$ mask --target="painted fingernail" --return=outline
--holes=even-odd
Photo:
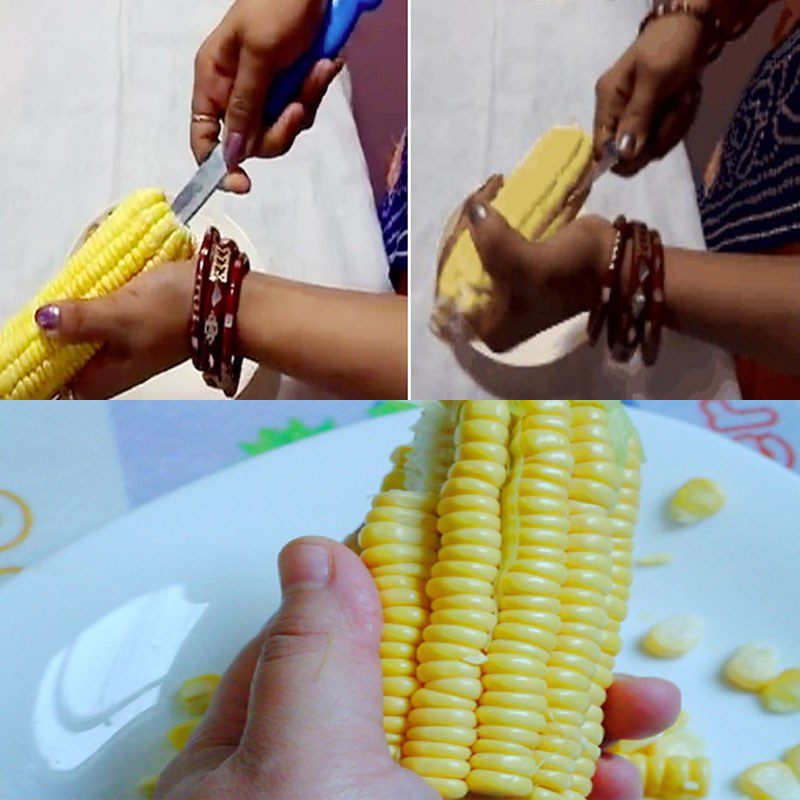
[[[468,214],[470,221],[474,224],[478,224],[487,218],[488,212],[485,205],[479,202],[472,202],[468,208]]]
[[[298,542],[287,547],[281,554],[279,560],[279,569],[282,589],[284,593],[297,589],[321,588],[329,581],[331,570],[329,550],[321,545],[304,542]]]
[[[620,136],[617,142],[618,153],[625,156],[631,156],[635,152],[636,146],[636,139],[633,134],[626,132]]]
[[[53,334],[58,330],[61,320],[61,311],[59,306],[50,304],[40,307],[35,314],[35,323],[47,334]]]
[[[224,146],[223,152],[226,164],[230,168],[235,168],[244,160],[245,138],[243,134],[236,132],[232,132],[227,135]]]

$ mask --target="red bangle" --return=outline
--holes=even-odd
[[[243,361],[243,357],[238,350],[237,319],[243,282],[250,269],[249,259],[246,254],[240,253],[234,262],[231,269],[228,290],[226,294],[222,335],[221,364],[221,387],[227,397],[234,397],[238,389]]]
[[[204,299],[203,294],[207,287],[211,261],[214,251],[219,240],[219,232],[215,227],[210,227],[204,237],[198,256],[196,264],[191,317],[189,329],[190,345],[192,356],[192,362],[196,369],[202,370],[201,348],[203,337],[203,313]]]
[[[597,302],[590,312],[587,324],[587,335],[592,346],[598,341],[604,325],[607,319],[618,272],[624,255],[629,229],[627,221],[623,215],[619,215],[614,222],[615,238],[608,266],[603,276],[600,296]]]
[[[660,236],[657,231],[651,231],[650,235],[652,255],[652,265],[648,279],[647,292],[648,301],[646,314],[642,328],[642,341],[641,348],[644,364],[650,366],[656,361],[660,346],[665,306],[665,278],[663,245]]]
[[[651,251],[649,231],[645,224],[637,221],[631,223],[632,233],[632,256],[627,289],[623,293],[621,284],[624,275],[620,272],[620,290],[616,307],[618,314],[613,324],[609,326],[609,348],[614,359],[624,363],[630,362],[640,343],[640,321],[646,305],[645,284],[651,268]]]
[[[201,344],[201,359],[204,378],[209,385],[219,388],[221,375],[222,349],[222,332],[225,302],[231,268],[238,255],[238,248],[232,240],[225,239],[219,242],[213,254],[207,288],[204,294],[203,319],[203,338]]]

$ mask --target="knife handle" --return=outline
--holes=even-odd
[[[266,103],[264,119],[267,124],[275,122],[288,105],[298,96],[302,85],[315,63],[321,59],[335,59],[343,48],[353,31],[362,13],[378,7],[383,0],[330,0],[321,28],[310,50],[291,66],[277,75],[271,87]]]

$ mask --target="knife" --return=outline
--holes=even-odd
[[[271,86],[265,107],[264,119],[267,124],[273,123],[298,94],[313,65],[320,59],[336,59],[355,28],[362,13],[378,7],[383,0],[330,0],[318,35],[308,52],[290,67],[277,75]],[[172,209],[182,224],[187,224],[211,196],[221,183],[228,171],[223,152],[223,147],[220,142],[212,151],[189,182],[177,196],[172,205]]]
[[[572,192],[567,201],[567,205],[582,196],[588,195],[594,183],[614,166],[618,160],[618,152],[616,143],[614,139],[610,137],[603,146],[601,157],[593,166],[589,172],[578,184]]]

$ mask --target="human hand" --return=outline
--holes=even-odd
[[[609,138],[615,138],[620,159],[614,171],[621,175],[633,175],[653,160],[662,158],[683,138],[694,120],[701,95],[700,76],[704,67],[705,37],[702,23],[688,14],[675,14],[654,20],[610,69],[599,78],[596,85],[596,107],[594,123],[594,143],[596,159],[600,157],[603,145]]]
[[[139,275],[116,292],[106,297],[90,300],[57,302],[39,309],[36,314],[36,321],[47,336],[65,343],[82,343],[103,342],[103,347],[79,374],[69,387],[69,394],[77,399],[100,399],[114,396],[190,358],[188,330],[194,280],[194,264],[191,260],[164,265]]]
[[[320,538],[303,538],[288,545],[279,556],[283,604],[264,630],[239,654],[223,678],[207,714],[184,749],[163,772],[155,793],[156,800],[305,800],[309,797],[346,797],[350,800],[439,800],[439,796],[423,779],[396,764],[389,755],[382,726],[382,687],[379,647],[383,618],[378,593],[371,576],[358,557],[344,545]],[[605,722],[608,739],[653,736],[673,723],[681,706],[678,689],[664,680],[621,677],[609,690]],[[642,794],[638,772],[619,756],[603,755],[598,765],[592,800],[640,800]]]
[[[493,311],[472,323],[476,333],[493,351],[505,351],[547,328],[590,308],[599,293],[601,278],[612,249],[614,233],[611,224],[600,217],[589,215],[574,220],[553,236],[541,242],[530,242],[512,227],[489,203],[500,187],[501,179],[491,180],[467,201],[464,214],[456,229],[462,225],[468,227],[484,268],[494,280]]]
[[[222,21],[199,48],[195,61],[195,74],[190,135],[191,148],[198,162],[204,161],[219,140],[223,119],[225,128],[224,154],[230,170],[222,188],[238,193],[247,193],[251,185],[249,178],[238,165],[248,157],[273,157],[287,152],[299,134],[312,125],[319,105],[330,84],[342,67],[343,62],[326,60],[317,62],[306,80],[296,101],[292,102],[272,125],[266,126],[263,120],[264,105],[274,77],[293,63],[309,49],[322,20],[327,4],[324,0],[236,0]]]

